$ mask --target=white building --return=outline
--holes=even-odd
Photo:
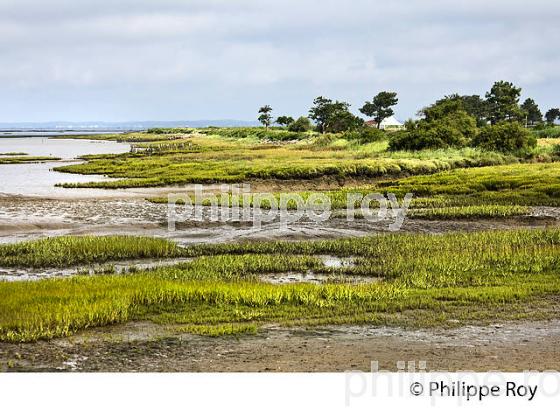
[[[398,121],[394,116],[392,116],[382,120],[382,121],[379,128],[383,130],[392,131],[396,131],[405,129],[404,124],[403,124]]]

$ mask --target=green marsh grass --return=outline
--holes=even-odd
[[[468,169],[459,169],[428,176],[418,176],[390,181],[383,181],[376,184],[375,189],[383,193],[390,192],[400,196],[412,191],[418,198],[424,198],[424,206],[432,202],[435,206],[439,203],[444,206],[489,205],[556,206],[560,206],[560,163],[531,163]]]
[[[31,267],[35,268],[50,267],[65,267],[93,263],[131,259],[148,258],[166,258],[180,256],[181,250],[175,243],[162,239],[145,237],[123,236],[62,236],[12,244],[0,245],[0,266],[7,267]]]
[[[166,325],[180,325],[188,332],[212,335],[233,333],[271,323],[291,325],[346,324],[404,324],[412,326],[449,325],[448,320],[491,320],[520,317],[550,317],[553,312],[541,310],[548,298],[555,298],[560,290],[560,229],[477,232],[436,235],[391,234],[360,238],[320,241],[203,245],[187,248],[181,253],[194,258],[193,262],[137,273],[52,279],[32,282],[0,282],[0,340],[18,342],[65,336],[86,328],[135,320],[147,320]],[[380,282],[357,284],[316,284],[306,283],[277,285],[260,281],[258,275],[279,272],[303,272],[325,270],[334,274],[354,274],[382,278]],[[317,255],[353,256],[356,264],[342,268],[322,268]],[[80,253],[80,248],[71,248],[68,253]]]
[[[348,195],[356,193],[364,196],[371,193],[394,194],[400,202],[408,192],[413,194],[408,215],[412,218],[461,218],[488,217],[492,218],[528,215],[531,206],[560,206],[560,163],[527,163],[486,167],[450,170],[430,175],[411,176],[406,178],[386,180],[359,187],[322,191],[330,200],[332,209],[346,209]],[[167,198],[148,198],[155,203],[167,203]],[[300,191],[302,198],[306,199],[314,192],[308,191]],[[275,193],[275,198],[279,198],[282,193]],[[372,202],[370,206],[378,206],[376,202]],[[361,203],[357,202],[354,207],[359,207]],[[261,207],[266,208],[265,201]],[[254,200],[251,196],[251,207]]]
[[[58,161],[62,158],[46,156],[30,156],[26,154],[25,155],[13,156],[0,156],[0,164],[13,164],[32,163],[36,163],[54,161]],[[8,155],[7,153],[3,155]]]
[[[192,325],[176,328],[177,331],[186,333],[190,333],[203,336],[214,337],[247,334],[256,334],[258,329],[255,324],[238,324],[230,323],[232,324],[208,325]]]
[[[483,218],[507,218],[519,216],[527,216],[530,212],[530,208],[525,206],[491,205],[471,205],[469,206],[434,207],[423,209],[413,209],[408,212],[406,216],[416,219],[433,219],[437,220],[446,219],[460,219]]]
[[[58,171],[83,174],[101,174],[121,179],[117,180],[75,184],[63,184],[64,187],[83,187],[114,188],[164,186],[190,183],[239,182],[258,179],[297,180],[307,180],[324,177],[340,180],[346,178],[375,178],[393,176],[428,174],[460,167],[472,167],[510,163],[519,161],[516,157],[472,149],[454,150],[442,150],[419,153],[408,152],[388,153],[383,142],[362,145],[354,143],[343,144],[342,149],[333,149],[332,144],[325,146],[315,145],[314,139],[285,143],[263,141],[256,138],[232,138],[221,136],[193,133],[176,140],[150,142],[137,144],[131,153],[116,155],[101,155],[86,157],[87,163],[58,167]],[[210,129],[209,133],[225,132]],[[343,141],[336,137],[334,141]]]

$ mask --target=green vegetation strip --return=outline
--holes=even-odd
[[[460,169],[429,176],[418,176],[397,180],[378,183],[375,188],[382,192],[392,192],[398,196],[410,192],[423,199],[417,202],[418,207],[432,206],[441,207],[447,206],[492,205],[560,206],[560,163],[546,163],[544,164],[519,164],[495,167],[487,167],[472,169]]]
[[[0,157],[0,164],[11,164],[30,163],[34,163],[54,161],[58,161],[62,158],[46,156],[31,156],[23,155],[21,156],[4,156]]]
[[[65,267],[83,264],[98,263],[130,259],[147,258],[165,258],[177,256],[182,252],[176,244],[162,239],[143,237],[121,236],[103,236],[97,237],[84,236],[80,237],[63,237],[49,238],[13,244],[0,245],[0,267],[31,267],[35,268],[56,267]]]
[[[345,139],[345,135],[310,136],[305,140],[289,143],[264,140],[252,135],[257,129],[242,139],[240,131],[211,130],[205,132],[223,135],[204,135],[197,133],[186,135],[150,134],[130,134],[128,138],[166,137],[164,141],[137,143],[131,152],[118,155],[100,155],[83,157],[89,162],[55,168],[59,171],[82,174],[101,174],[122,179],[111,181],[71,184],[63,184],[64,187],[115,188],[148,187],[191,183],[240,182],[254,179],[305,180],[323,177],[339,179],[428,174],[456,168],[503,164],[520,161],[515,156],[469,148],[436,150],[419,152],[387,152],[387,140],[364,143],[358,140]],[[286,131],[267,131],[271,133],[286,133]],[[235,139],[225,136],[229,134],[236,135]]]
[[[261,325],[270,322],[291,325],[344,324],[400,324],[416,326],[450,325],[451,321],[494,320],[498,319],[548,317],[554,314],[546,310],[546,301],[560,292],[560,230],[550,229],[434,235],[384,235],[340,240],[209,245],[186,248],[181,255],[196,257],[193,262],[136,274],[79,277],[28,282],[0,282],[0,340],[17,342],[65,336],[86,328],[135,320],[150,320],[160,324],[179,326],[176,330],[209,335],[252,333]],[[310,271],[343,275],[350,274],[381,278],[380,282],[357,284],[299,284],[277,285],[259,281],[262,274],[285,272],[305,273]],[[326,268],[317,255],[352,256],[355,265],[339,268]],[[91,261],[106,260],[117,253],[110,250],[111,238],[99,239],[107,243],[87,259]],[[32,246],[27,261],[51,248],[58,249],[59,243],[49,238],[40,247]],[[83,247],[67,247],[68,260],[80,260]],[[92,247],[96,241],[90,237]]]
[[[477,206],[442,207],[438,208],[412,209],[406,216],[416,219],[433,219],[437,220],[446,219],[464,219],[487,218],[509,218],[519,216],[527,216],[530,212],[530,208],[523,206],[484,205]]]
[[[443,216],[447,213],[455,216],[480,214],[481,216],[522,214],[525,206],[560,206],[560,163],[529,163],[453,170],[430,175],[414,176],[400,179],[384,181],[360,188],[346,188],[325,192],[330,198],[334,208],[340,209],[346,208],[346,198],[349,193],[356,192],[365,195],[372,192],[387,194],[393,194],[402,199],[407,193],[413,193],[414,197],[411,203],[411,208],[441,208],[441,211],[432,211],[439,216]]]
[[[445,208],[456,207],[464,207],[465,213],[469,213],[475,209],[470,207],[480,207],[482,216],[489,214],[483,207],[498,206],[492,213],[499,214],[503,211],[510,214],[523,213],[523,206],[560,206],[560,163],[530,163],[463,169],[457,169],[429,175],[415,176],[401,179],[384,181],[361,188],[347,188],[325,192],[330,198],[334,208],[340,209],[346,207],[346,198],[349,193],[356,192],[365,195],[372,192],[387,194],[393,194],[402,199],[407,193],[414,193],[411,208],[441,208],[441,214],[446,213]],[[305,192],[303,196],[312,194]]]
[[[472,218],[497,218],[529,215],[531,206],[560,206],[560,163],[528,163],[452,170],[434,174],[384,181],[356,188],[344,188],[321,192],[330,198],[332,209],[346,209],[348,196],[355,193],[365,196],[371,193],[394,194],[400,202],[408,192],[414,195],[407,216],[413,218],[451,219]],[[168,198],[164,197],[148,198],[153,203],[168,203]],[[316,192],[304,191],[299,193],[305,200]],[[268,202],[262,201],[261,207],[266,209]],[[209,205],[211,201],[203,200],[201,205]],[[361,203],[357,202],[353,205],[359,210]],[[277,201],[282,193],[275,193]],[[378,206],[377,202],[373,201],[370,206]],[[243,198],[240,198],[240,205],[243,206]],[[229,197],[228,206],[232,203]],[[345,217],[344,213],[337,216]]]

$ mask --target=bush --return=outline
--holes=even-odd
[[[463,110],[459,110],[435,119],[423,119],[416,122],[412,121],[406,122],[406,132],[395,133],[392,138],[389,145],[389,150],[410,150],[437,149],[453,147],[459,148],[467,146],[476,135],[477,131],[476,122],[475,118],[469,115]]]
[[[302,116],[288,126],[288,131],[295,132],[306,132],[311,130],[312,129],[312,125],[310,120],[306,117]]]
[[[535,147],[537,143],[535,136],[528,130],[522,126],[517,122],[503,122],[495,125],[484,127],[476,137],[472,140],[472,145],[487,150],[506,152],[516,152],[529,150]]]

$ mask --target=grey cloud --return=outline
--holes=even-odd
[[[560,59],[554,51],[560,32],[557,22],[560,17],[560,4],[542,0],[528,2],[519,0],[469,1],[424,0],[420,1],[323,0],[251,1],[109,0],[1,0],[0,10],[0,121],[61,119],[76,120],[86,119],[113,120],[233,117],[251,119],[258,104],[267,103],[293,115],[299,115],[316,95],[322,94],[349,100],[355,106],[381,89],[396,89],[401,95],[398,113],[403,118],[412,116],[418,108],[443,94],[457,91],[483,93],[495,79],[514,80],[545,107],[560,102],[554,101],[560,77]],[[81,109],[74,104],[87,100]]]

